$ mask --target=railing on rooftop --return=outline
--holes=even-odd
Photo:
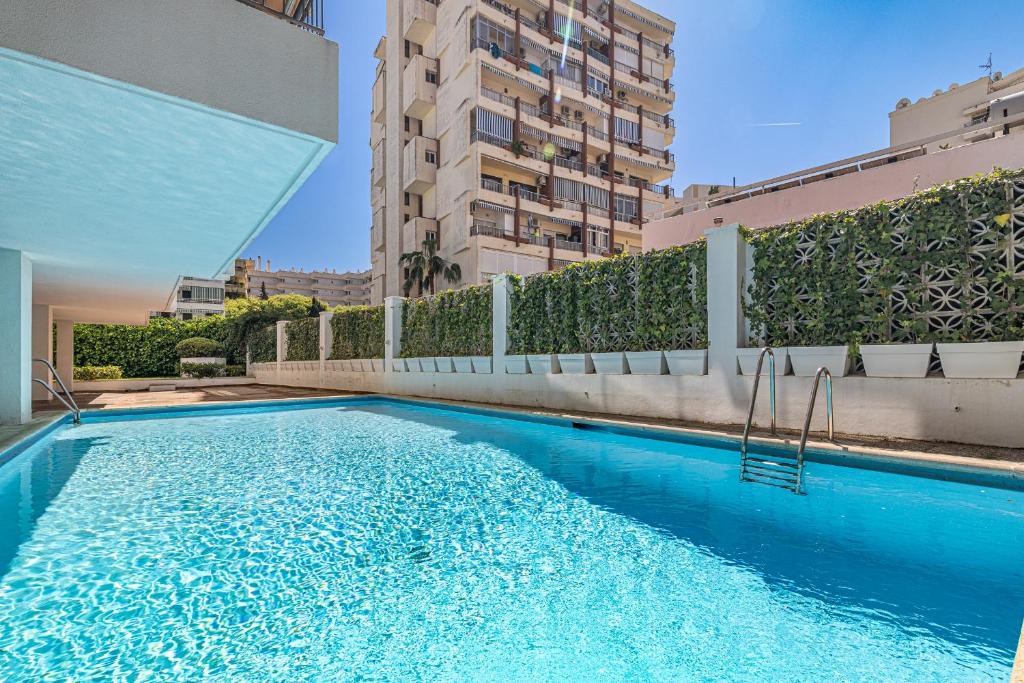
[[[237,0],[237,1],[287,21],[303,29],[321,36],[324,35],[324,0]],[[291,11],[287,10],[291,5]]]

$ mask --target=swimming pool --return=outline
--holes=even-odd
[[[739,481],[737,449],[588,430],[383,400],[355,400],[293,406],[104,417],[57,430],[0,468],[0,669],[9,681],[109,679],[149,673],[149,680],[760,680],[1006,680],[1024,612],[1024,492],[810,462],[806,470],[806,496]]]

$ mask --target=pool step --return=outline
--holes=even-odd
[[[747,454],[741,459],[741,481],[759,483],[786,489],[797,493],[801,493],[802,473],[802,463],[794,459],[789,459],[784,456],[755,456]]]

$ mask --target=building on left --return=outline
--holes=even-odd
[[[162,311],[153,311],[149,317],[173,318],[185,321],[215,315],[219,315],[225,312],[225,297],[226,283],[224,279],[210,278],[200,278],[189,276],[182,276]]]
[[[213,278],[231,267],[236,256],[255,238],[334,147],[338,138],[338,47],[324,36],[322,0],[254,3],[240,0],[116,0],[84,3],[44,0],[30,3],[0,0],[0,273],[0,425],[30,421],[33,399],[48,396],[32,379],[50,381],[49,371],[32,358],[52,359],[56,326],[57,368],[66,381],[72,376],[74,322],[146,323],[150,312],[164,306],[184,273]]]

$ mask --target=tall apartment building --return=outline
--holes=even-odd
[[[298,294],[316,298],[328,306],[351,305],[368,305],[370,301],[370,289],[371,271],[338,273],[334,271],[322,271],[270,270],[270,260],[263,261],[262,256],[255,259],[236,259],[234,275],[230,279],[227,286],[230,296],[259,297],[264,288],[268,296],[287,294]]]
[[[372,300],[401,294],[404,275],[399,256],[418,249],[425,239],[437,240],[442,257],[461,265],[464,285],[482,282],[501,272],[529,274],[640,247],[643,223],[660,217],[673,191],[664,183],[675,171],[674,157],[667,151],[676,130],[670,114],[675,96],[670,80],[675,61],[671,45],[675,23],[628,0],[387,0],[387,34],[377,46],[378,65],[371,113]]]

